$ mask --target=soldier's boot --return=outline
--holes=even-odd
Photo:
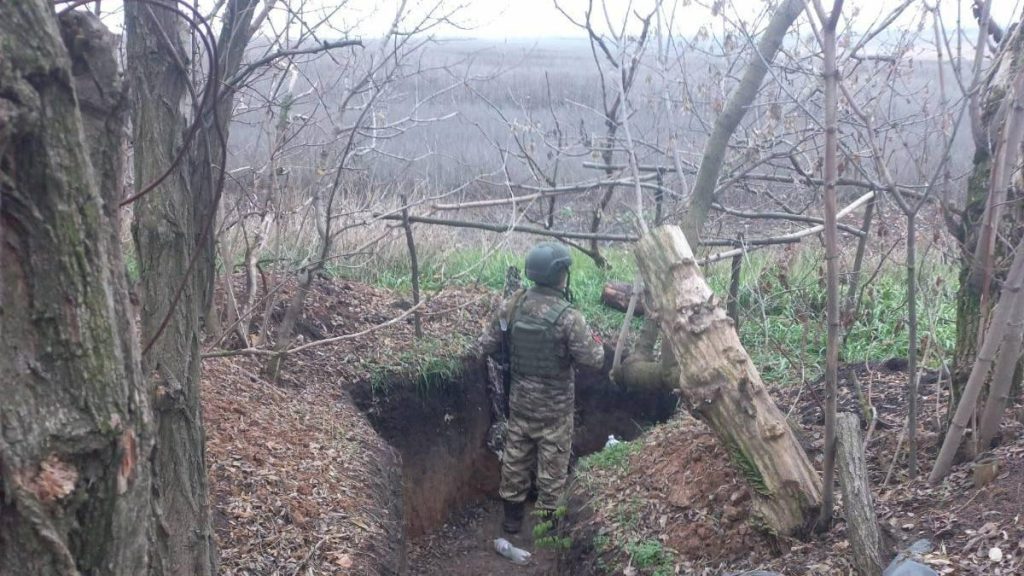
[[[507,500],[503,501],[504,507],[504,520],[502,526],[504,532],[508,534],[516,534],[520,532],[524,515],[525,506],[525,502],[513,502]]]

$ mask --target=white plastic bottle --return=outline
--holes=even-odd
[[[516,564],[522,565],[527,564],[531,556],[531,553],[515,546],[505,538],[498,538],[494,540],[494,547],[497,553]]]

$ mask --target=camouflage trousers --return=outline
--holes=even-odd
[[[531,474],[535,469],[538,494],[536,509],[554,510],[561,504],[568,474],[573,433],[573,418],[571,413],[562,418],[539,420],[512,414],[508,422],[508,430],[502,466],[499,494],[502,499],[513,502],[521,502],[525,500],[530,487]]]

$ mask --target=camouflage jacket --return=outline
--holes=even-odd
[[[567,377],[551,378],[530,377],[518,374],[513,370],[509,405],[511,414],[522,417],[547,420],[572,414],[574,407],[574,379],[572,369],[567,373]],[[604,360],[604,347],[595,339],[582,314],[571,306],[559,317],[555,327],[558,337],[573,364],[600,369]],[[564,297],[560,291],[542,286],[533,286],[519,300],[515,312],[517,318],[521,315],[542,316],[547,308],[562,301]],[[476,354],[481,355],[491,355],[499,351],[502,337],[500,319],[508,314],[515,299],[514,295],[507,300],[493,317],[476,343]]]

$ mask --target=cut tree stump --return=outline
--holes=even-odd
[[[850,413],[840,413],[836,419],[837,455],[836,463],[843,500],[844,515],[847,523],[847,536],[851,546],[853,563],[860,576],[877,576],[882,573],[884,565],[883,561],[884,553],[869,483],[860,432],[860,421],[857,415]]]
[[[621,282],[609,282],[604,285],[601,297],[601,302],[606,306],[624,312],[627,310],[632,293],[633,288],[631,283]],[[643,298],[639,298],[636,303],[634,314],[636,316],[644,316]]]
[[[813,527],[822,503],[821,480],[783,415],[769,395],[756,368],[740,342],[733,323],[706,282],[683,233],[677,226],[661,226],[640,239],[636,247],[636,256],[666,343],[674,354],[681,371],[679,382],[681,390],[728,450],[736,467],[743,473],[752,489],[754,507],[768,527],[779,534],[800,536],[808,533]]]

